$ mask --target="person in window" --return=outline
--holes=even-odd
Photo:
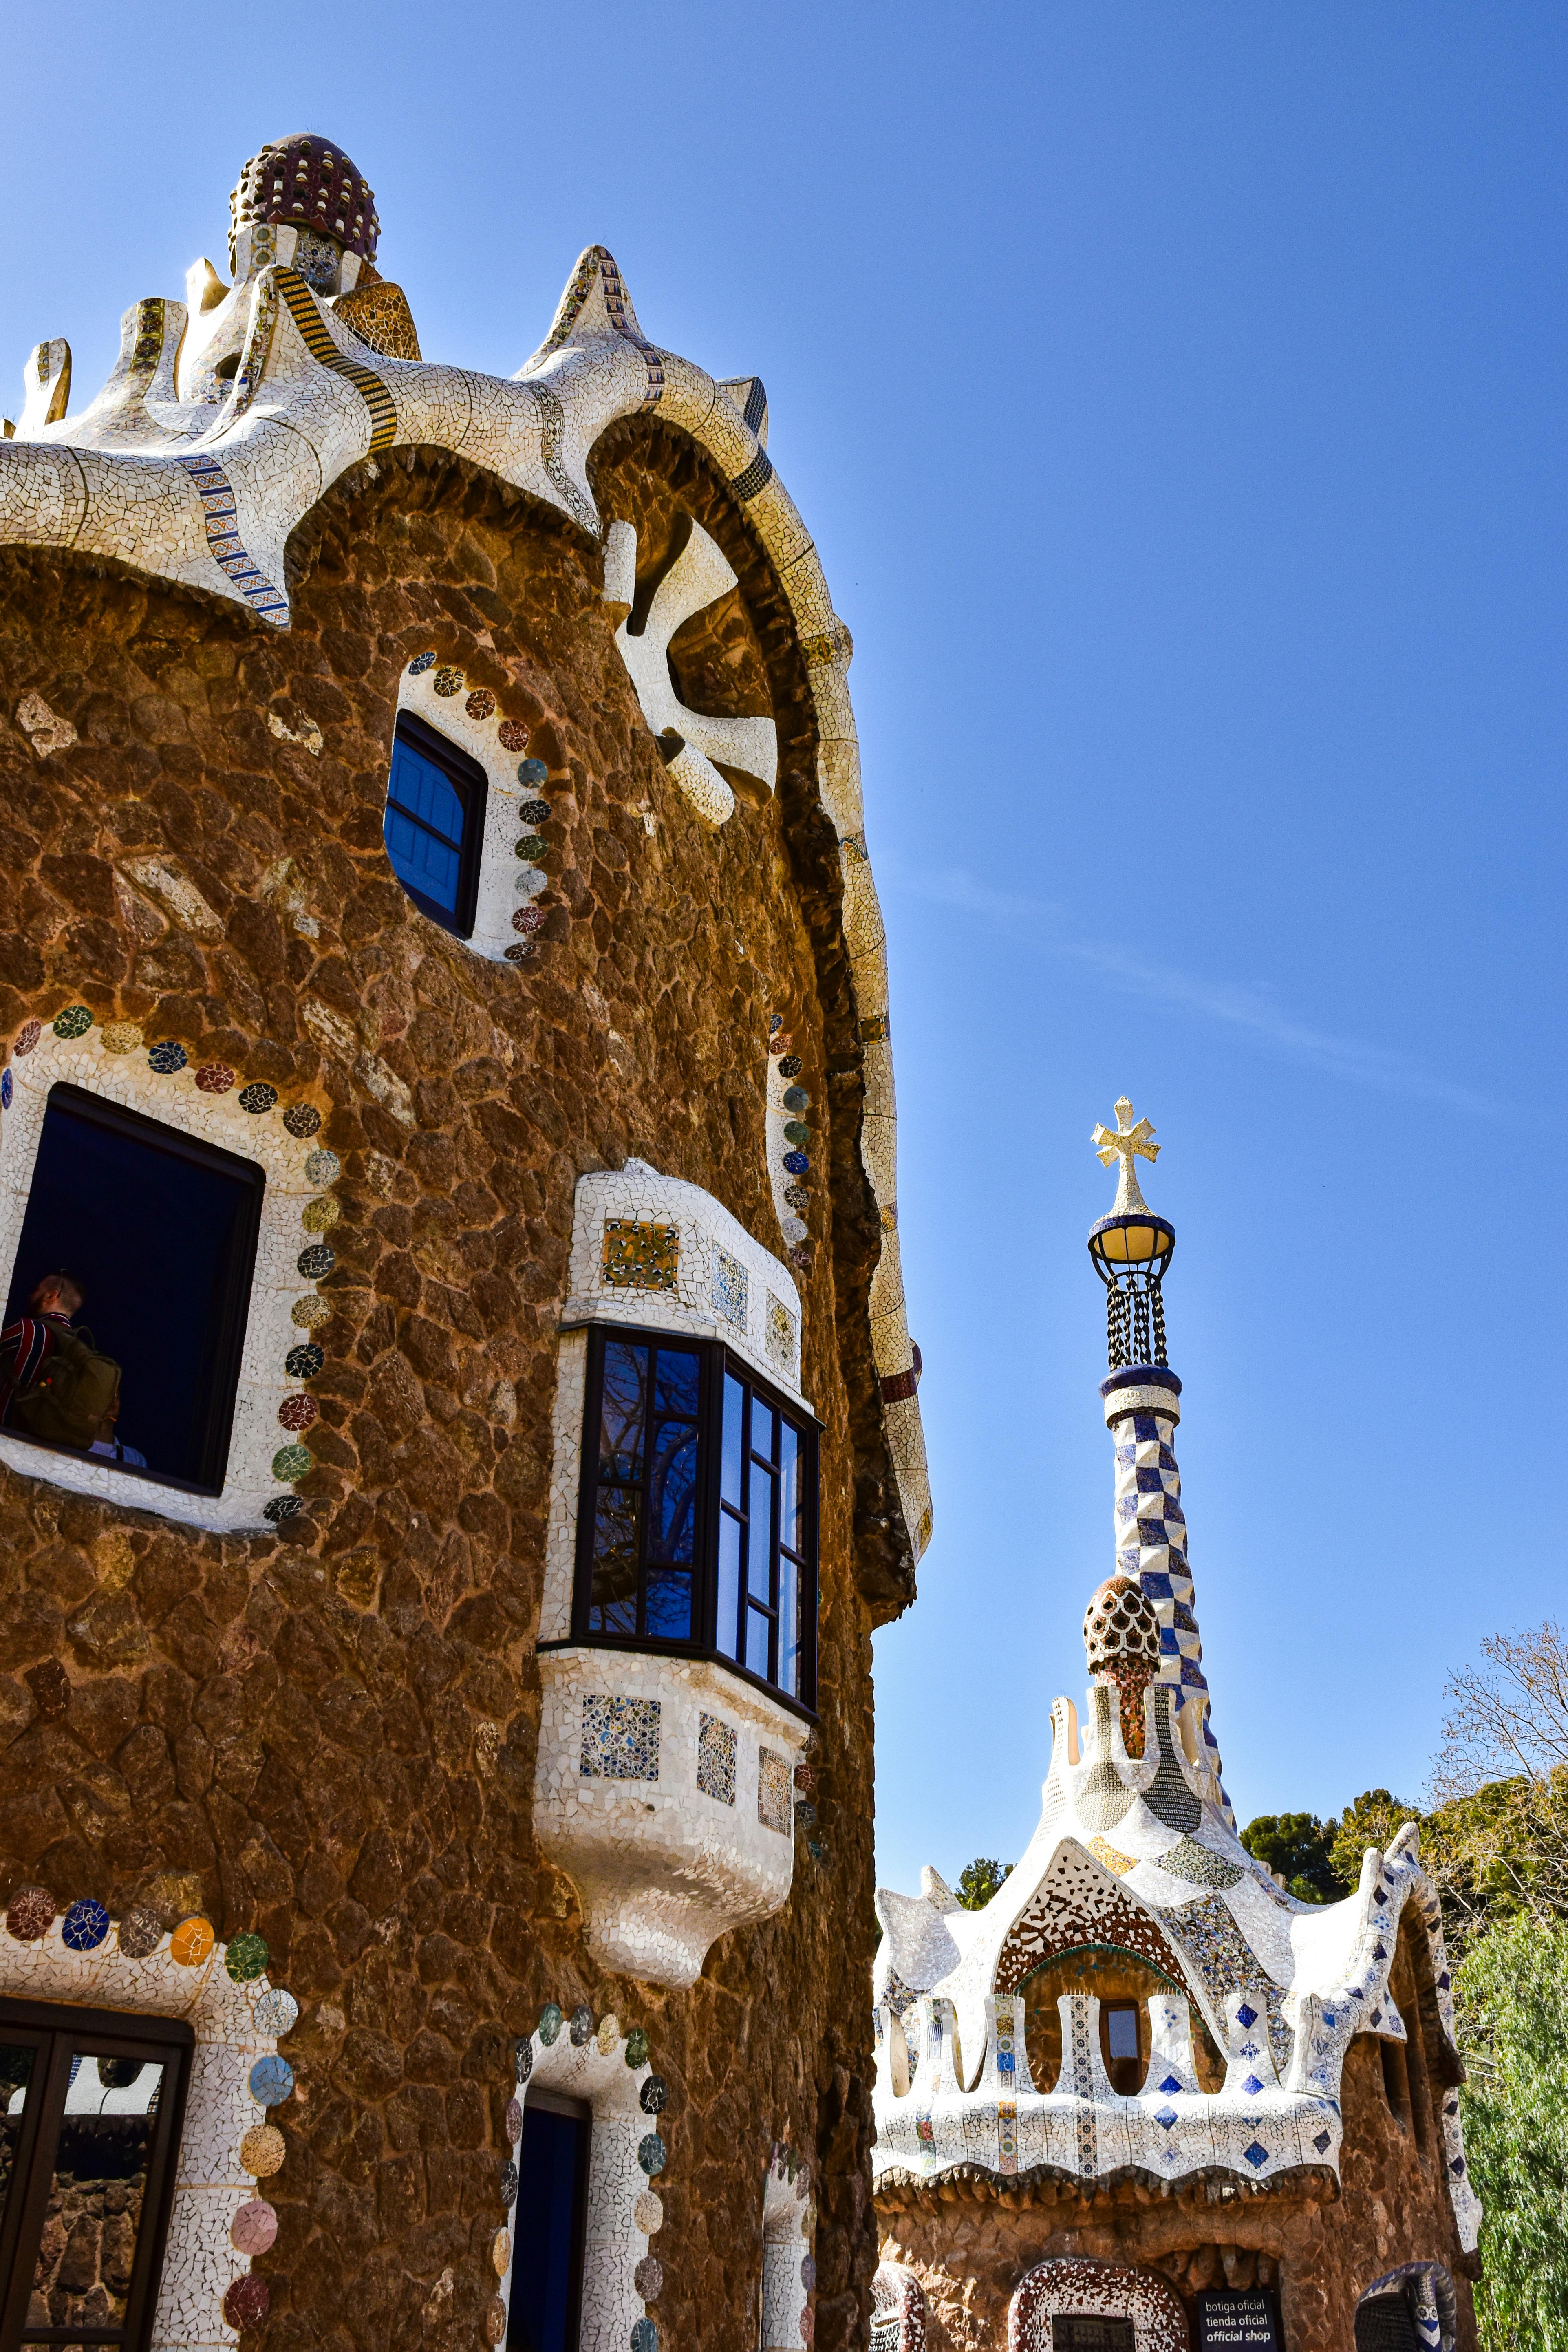
[[[118,1436],[116,1427],[120,1411],[120,1398],[117,1391],[113,1402],[100,1425],[99,1433],[89,1450],[92,1454],[127,1465],[142,1467],[147,1466],[145,1454],[128,1445]]]
[[[0,1333],[0,1419],[46,1443],[88,1453],[103,1433],[105,1420],[117,1412],[121,1367],[97,1349],[90,1330],[73,1328],[72,1318],[85,1303],[80,1280],[63,1270],[44,1277],[32,1293],[31,1310]]]
[[[12,1405],[16,1396],[34,1390],[57,1353],[61,1337],[70,1332],[72,1317],[84,1304],[84,1293],[74,1278],[63,1271],[45,1276],[35,1287],[29,1302],[30,1313],[18,1318],[0,1332],[0,1423],[27,1426],[26,1414],[13,1415]]]

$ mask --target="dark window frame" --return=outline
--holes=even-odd
[[[244,1179],[249,1191],[239,1239],[227,1262],[226,1293],[207,1381],[209,1401],[204,1454],[211,1476],[195,1480],[153,1467],[110,1459],[37,1435],[10,1417],[4,1423],[4,1435],[46,1453],[101,1466],[155,1486],[212,1497],[222,1496],[226,1483],[267,1183],[265,1169],[254,1160],[66,1081],[55,1081],[46,1099],[45,1122],[58,1096],[64,1108],[142,1147]],[[90,1295],[81,1313],[82,1328],[93,1330]],[[37,1161],[23,1212],[23,1232],[37,1170]]]
[[[458,873],[455,908],[449,910],[426,896],[392,867],[400,886],[421,912],[452,936],[470,940],[474,929],[489,781],[480,762],[415,712],[405,710],[398,713],[395,728],[395,747],[399,740],[440,769],[463,808],[463,834],[458,844]],[[386,812],[395,807],[411,823],[444,841],[449,840],[401,803],[395,803],[392,796],[393,761],[389,760],[383,831],[384,844]]]
[[[808,1721],[816,1722],[818,1614],[820,1586],[820,1422],[805,1407],[775,1388],[722,1341],[629,1324],[595,1322],[586,1326],[587,1359],[582,1438],[572,1632],[568,1641],[542,1643],[541,1650],[581,1646],[707,1660],[719,1664]],[[615,1341],[675,1349],[698,1355],[701,1367],[698,1412],[699,1454],[692,1616],[694,1631],[690,1639],[607,1633],[589,1626],[605,1349]],[[795,1428],[799,1444],[805,1536],[800,1565],[798,1692],[786,1691],[721,1646],[717,1637],[720,1524],[728,1510],[721,1497],[725,1378],[733,1377]],[[647,1575],[646,1512],[639,1520],[639,1617]],[[737,1613],[748,1607],[743,1561]],[[774,1479],[773,1524],[779,1514]]]
[[[0,2038],[32,2044],[43,2052],[39,2095],[26,2102],[0,2238],[0,2352],[33,2344],[114,2346],[118,2352],[144,2352],[151,2336],[166,2246],[195,2041],[194,2029],[184,2021],[0,1998]],[[26,2317],[74,2054],[147,2058],[156,2052],[170,2068],[158,2103],[123,2329],[27,2329]]]

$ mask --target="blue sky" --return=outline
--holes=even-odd
[[[1097,1410],[1104,1318],[1082,1237],[1110,1195],[1087,1135],[1126,1091],[1166,1147],[1146,1189],[1180,1234],[1167,1292],[1192,1551],[1217,1730],[1237,1811],[1335,1807],[1369,1784],[1415,1795],[1438,1737],[1443,1681],[1489,1631],[1554,1609],[1563,1569],[1554,1355],[1563,1324],[1564,120],[1568,20],[1548,6],[1092,5],[1005,7],[268,8],[196,19],[155,3],[134,13],[58,5],[10,26],[0,303],[12,410],[30,345],[68,334],[81,402],[110,364],[121,309],[224,250],[228,186],[261,139],[311,126],[341,141],[378,192],[384,268],[406,287],[428,355],[510,373],[540,339],[578,250],[598,238],[620,259],[647,332],[721,373],[761,372],[772,395],[772,452],[815,533],[852,632],[872,852],[889,919],[901,1122],[901,1223],[939,1522],[915,1611],[877,1638],[880,1868],[893,1883],[1022,1848],[1035,1819],[1053,1695],[1083,1687],[1082,1607],[1111,1564],[1110,1446]]]

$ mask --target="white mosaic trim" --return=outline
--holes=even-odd
[[[254,2004],[273,1989],[265,1974],[245,1986],[232,1982],[224,1965],[226,1946],[216,1943],[205,1962],[184,1968],[172,1958],[168,1935],[146,1958],[130,1959],[118,1949],[114,1931],[93,1951],[77,1954],[64,1944],[58,1916],[46,1937],[21,1944],[0,1929],[0,1991],[5,1997],[178,2019],[191,2024],[195,2038],[167,2239],[150,2352],[200,2352],[200,2347],[234,2347],[239,2335],[223,2317],[222,2300],[230,2284],[251,2266],[229,2242],[228,2231],[241,2205],[268,2192],[240,2164],[240,2145],[247,2132],[268,2122],[269,2113],[250,2095],[247,2079],[257,2060],[277,2053],[279,2038],[257,2030]]]
[[[578,2352],[626,2352],[633,2328],[647,2312],[634,2276],[663,2217],[658,2190],[639,2164],[638,2148],[648,2135],[660,2131],[660,2117],[642,2113],[637,2095],[652,2070],[647,2061],[634,2068],[626,2062],[626,2041],[613,2016],[601,2021],[597,2032],[577,2045],[563,2025],[548,2046],[534,2032],[529,2049],[531,2063],[528,2080],[515,2091],[521,2115],[531,2092],[542,2089],[587,2103],[592,2115]],[[501,2299],[510,2314],[512,2282],[510,2266],[501,2285]]]
[[[210,1530],[265,1532],[264,1505],[289,1490],[271,1472],[272,1460],[282,1448],[299,1442],[278,1421],[279,1406],[305,1385],[283,1370],[289,1350],[312,1336],[290,1319],[295,1303],[316,1293],[317,1284],[300,1276],[296,1261],[306,1245],[331,1237],[305,1230],[301,1213],[324,1189],[306,1177],[305,1163],[321,1147],[319,1138],[296,1139],[283,1127],[283,1102],[263,1114],[249,1115],[238,1104],[244,1073],[226,1095],[205,1094],[195,1084],[194,1065],[170,1076],[153,1072],[146,1057],[153,1038],[127,1054],[108,1054],[99,1024],[77,1039],[61,1040],[47,1024],[34,1050],[9,1063],[13,1089],[10,1108],[0,1115],[0,1298],[8,1291],[51,1087],[64,1082],[261,1165],[266,1179],[224,1486],[218,1496],[196,1495],[88,1459],[31,1444],[12,1432],[0,1432],[0,1458],[17,1472],[125,1508],[153,1512]],[[91,1328],[90,1301],[81,1318]]]
[[[541,798],[541,791],[519,785],[518,770],[522,755],[501,749],[494,714],[477,720],[466,711],[467,687],[458,694],[444,698],[434,690],[440,667],[415,675],[405,667],[400,677],[397,708],[414,714],[476,761],[486,773],[487,792],[473,929],[461,943],[490,961],[500,961],[520,939],[510,919],[515,909],[533,903],[549,887],[544,870],[517,859],[515,843],[533,826],[524,824],[519,813],[522,801]]]
[[[534,1833],[543,1853],[573,1879],[582,1900],[589,1945],[605,1966],[647,1980],[681,1987],[696,1980],[711,1944],[722,1934],[775,1914],[788,1898],[794,1869],[794,1819],[787,1781],[808,1738],[808,1725],[755,1686],[712,1662],[585,1647],[541,1651],[538,1659],[542,1691],[535,1783]],[[613,1696],[658,1706],[658,1779],[614,1779],[583,1771],[585,1705]],[[719,1802],[701,1786],[701,1727],[705,1717],[719,1717],[735,1733],[735,1803]],[[786,1797],[784,1820],[769,1824],[751,1795],[761,1786],[764,1751],[782,1760]]]
[[[567,1300],[560,1312],[563,1326],[589,1322],[631,1324],[723,1341],[763,1380],[796,1402],[805,1403],[799,1388],[801,1314],[798,1290],[786,1265],[762,1246],[719,1201],[698,1185],[664,1175],[646,1162],[633,1158],[619,1171],[586,1174],[577,1183]],[[604,1225],[609,1218],[677,1227],[679,1254],[674,1289],[648,1290],[610,1285],[604,1277]],[[714,1300],[715,1250],[722,1251],[745,1271],[745,1321],[742,1326]],[[790,1318],[787,1333],[770,1322],[770,1299]]]
[[[615,638],[647,722],[655,738],[679,737],[681,748],[668,762],[668,772],[705,822],[718,827],[733,814],[735,795],[715,762],[719,761],[752,779],[771,793],[777,778],[777,729],[773,718],[706,717],[685,707],[675,694],[668,660],[669,641],[685,622],[737,587],[738,577],[716,543],[701,527],[692,523],[687,544],[655,588],[641,632],[632,635],[628,618],[618,625]],[[637,534],[632,523],[617,520],[608,525],[605,565],[605,595],[616,609],[630,606],[635,593]]]
[[[802,2324],[815,2274],[811,2249],[816,2213],[809,2193],[808,2174],[781,2147],[774,2150],[764,2183],[763,2215],[761,2352],[800,2352],[806,2332]]]
[[[1221,1938],[1208,1927],[1195,1940],[1183,1917],[1215,1901],[1215,1889],[1172,1880],[1180,1898],[1160,1907],[1070,1836],[1053,1843],[1043,1872],[1029,1853],[983,1912],[943,1911],[935,1895],[919,1901],[878,1891],[885,1934],[878,1962],[875,2178],[893,2169],[926,2179],[969,2164],[1002,2177],[1044,2165],[1089,2179],[1133,2167],[1161,2179],[1219,2169],[1258,2182],[1303,2167],[1339,2171],[1342,2133],[1339,2100],[1345,2051],[1356,2032],[1407,2038],[1389,1990],[1402,1912],[1408,1904],[1428,1941],[1444,2035],[1454,2042],[1453,2003],[1436,1895],[1419,1862],[1415,1826],[1408,1823],[1384,1854],[1368,1851],[1357,1893],[1342,1904],[1311,1907],[1279,1897],[1280,1914],[1298,1933],[1285,1978],[1247,1952],[1241,1882],[1217,1894],[1237,1927]],[[1056,2085],[1034,2084],[1024,2042],[1022,1998],[989,1991],[1010,1934],[1049,1888],[1042,1916],[1063,1917],[1060,1942],[1129,1941],[1113,1907],[1131,1903],[1164,1937],[1227,2063],[1223,2089],[1209,2095],[1197,2088],[1187,1999],[1165,1994],[1148,2000],[1151,2057],[1142,2090],[1134,2096],[1113,2092],[1100,2064],[1096,2000],[1061,1995],[1063,2063]],[[1457,2096],[1442,2096],[1447,2183],[1462,2247],[1477,2244],[1481,2208],[1468,2179]],[[1150,1833],[1127,1813],[1111,1834],[1133,1847]],[[1227,1986],[1217,1976],[1221,1955],[1234,1978]],[[1218,1846],[1211,1818],[1205,1847]]]
[[[333,482],[372,450],[371,410],[354,386],[313,359],[277,288],[278,266],[292,257],[292,231],[248,231],[237,250],[237,281],[192,343],[203,364],[175,384],[173,366],[187,320],[184,304],[164,302],[159,360],[132,384],[117,362],[104,405],[63,417],[69,352],[58,340],[37,352],[17,436],[0,441],[0,543],[70,547],[242,604],[268,625],[289,625],[284,552],[291,532]],[[590,535],[602,528],[584,471],[591,449],[611,424],[653,406],[695,439],[730,483],[765,549],[795,618],[818,717],[818,792],[840,838],[846,935],[862,1019],[866,1089],[861,1152],[884,1222],[884,1247],[870,1285],[869,1313],[877,1371],[883,1378],[907,1373],[911,1360],[896,1225],[896,1132],[884,929],[866,850],[858,744],[847,677],[852,651],[807,531],[765,450],[766,404],[753,409],[693,363],[647,342],[612,256],[597,246],[582,255],[546,341],[513,379],[371,352],[329,307],[318,304],[323,330],[341,352],[376,374],[396,407],[395,444],[443,446],[563,513]],[[931,1538],[931,1496],[918,1403],[907,1397],[884,1409],[905,1524],[917,1559]],[[232,578],[214,554],[202,490],[180,460],[198,448],[221,467],[224,508],[249,568]],[[194,390],[219,355],[247,353],[221,404],[165,395]],[[675,779],[693,793],[720,778],[694,740],[679,759],[701,762],[697,776]],[[143,305],[127,313],[123,352]]]
[[[1184,2307],[1173,2286],[1156,2273],[1079,2256],[1048,2259],[1029,2272],[1020,2283],[1009,2304],[1007,2341],[1010,2352],[1051,2352],[1056,2339],[1052,2317],[1074,2315],[1127,2318],[1132,2322],[1135,2352],[1188,2352],[1190,2336]]]

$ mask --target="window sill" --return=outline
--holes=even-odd
[[[652,1658],[666,1658],[714,1667],[746,1688],[778,1706],[809,1728],[816,1728],[820,1719],[816,1709],[775,1686],[721,1652],[692,1643],[649,1637],[637,1637],[587,1633],[535,1643],[538,1654],[569,1651],[596,1651]]]

